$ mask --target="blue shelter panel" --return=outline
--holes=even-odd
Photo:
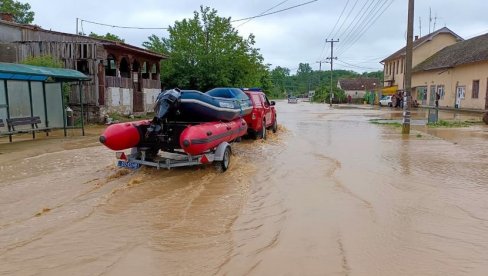
[[[44,127],[46,126],[45,109],[44,105],[43,88],[42,82],[31,82],[32,97],[33,111],[34,116],[39,116],[41,119],[41,124],[38,124],[39,127]]]
[[[48,113],[49,127],[58,128],[64,128],[64,122],[63,118],[64,114],[64,109],[62,104],[61,87],[59,83],[45,83],[46,94],[47,108]]]

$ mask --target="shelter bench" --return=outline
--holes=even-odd
[[[52,129],[48,128],[39,128],[38,126],[41,122],[41,120],[39,116],[33,116],[35,117],[30,117],[14,118],[6,119],[8,127],[8,133],[10,142],[12,142],[12,134],[21,133],[32,133],[33,140],[34,138],[35,140],[35,135],[36,131],[44,131],[46,132],[46,136],[50,136],[48,132]],[[17,126],[21,126],[23,125],[31,125],[31,129],[20,129],[16,130],[15,127]]]

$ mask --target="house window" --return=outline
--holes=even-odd
[[[90,71],[88,65],[88,61],[86,60],[78,60],[77,63],[77,70],[85,74],[90,74]]]
[[[479,95],[479,80],[473,80],[472,93],[472,98],[474,99],[478,99]]]
[[[445,95],[444,85],[438,85],[437,87],[437,91],[439,95],[441,100],[443,100]]]

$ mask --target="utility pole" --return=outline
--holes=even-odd
[[[326,43],[331,43],[331,56],[326,59],[331,61],[330,62],[331,66],[330,75],[331,73],[330,78],[330,95],[329,99],[330,103],[330,107],[332,107],[333,91],[333,60],[338,58],[336,57],[334,57],[333,52],[334,44],[335,42],[339,42],[339,39],[336,40],[332,39],[330,40],[326,39]]]
[[[78,24],[79,18],[76,18],[76,35],[78,35],[79,34],[78,29]]]
[[[410,112],[411,92],[412,70],[412,65],[413,43],[413,36],[414,14],[414,0],[408,0],[408,18],[407,35],[406,56],[405,79],[404,81],[405,85],[404,90],[403,115],[402,134],[410,134]]]

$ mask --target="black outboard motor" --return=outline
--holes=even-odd
[[[151,123],[144,132],[144,136],[142,145],[150,148],[157,153],[159,149],[172,152],[174,148],[178,146],[178,139],[176,139],[173,128],[168,123],[169,118],[173,116],[173,114],[177,112],[178,109],[181,92],[178,88],[164,91],[158,95],[154,109],[155,115]]]

